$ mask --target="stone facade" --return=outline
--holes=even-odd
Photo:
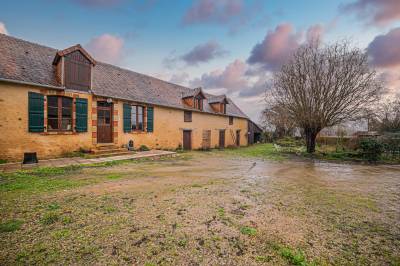
[[[5,159],[9,161],[21,161],[25,152],[37,152],[39,159],[59,157],[64,154],[82,149],[89,150],[95,148],[97,144],[97,101],[106,99],[97,97],[91,94],[56,90],[32,86],[4,82],[0,82],[0,159]],[[236,131],[240,130],[240,146],[247,146],[247,119],[235,117],[233,125],[229,125],[229,116],[193,111],[192,122],[184,122],[184,110],[159,106],[154,106],[154,132],[136,132],[124,133],[123,128],[122,114],[124,101],[112,98],[113,106],[113,143],[121,147],[127,144],[129,140],[133,140],[136,148],[142,145],[157,149],[175,149],[182,146],[183,136],[183,130],[192,130],[192,149],[198,149],[202,147],[203,133],[208,130],[212,131],[210,142],[212,148],[218,146],[219,138],[219,130],[225,129],[225,146],[235,146]],[[35,92],[47,95],[62,95],[73,98],[88,98],[88,132],[48,132],[34,133],[28,132],[28,92]],[[46,104],[44,118],[47,125]],[[73,119],[75,119],[75,113],[73,109]]]

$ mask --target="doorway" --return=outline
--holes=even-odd
[[[219,130],[219,148],[222,149],[225,147],[225,130]]]
[[[112,119],[113,121],[112,112],[112,103],[109,103],[101,101],[102,102],[97,102],[97,142],[100,143],[111,143],[113,142],[112,131]]]
[[[190,130],[183,130],[183,149],[186,150],[191,150],[192,148],[191,133],[193,132]]]
[[[239,147],[240,145],[240,130],[237,130],[236,133],[236,146]]]

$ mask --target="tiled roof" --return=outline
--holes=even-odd
[[[225,103],[227,102],[227,98],[226,95],[219,95],[215,96],[210,96],[208,99],[208,103]]]
[[[182,103],[182,98],[185,95],[196,95],[199,88],[193,89],[163,81],[159,79],[124,69],[108,64],[97,61],[93,69],[93,82],[92,91],[95,95],[146,103],[182,109],[191,109]],[[40,85],[51,86],[60,86],[56,79],[56,67],[52,64],[58,50],[29,42],[2,34],[0,34],[0,78],[33,83]],[[226,115],[248,118],[229,98]],[[204,93],[206,98],[204,101],[204,112],[215,113],[206,100],[215,96]]]

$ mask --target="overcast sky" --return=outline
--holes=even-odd
[[[2,0],[0,11],[0,32],[23,39],[59,49],[80,43],[98,60],[110,63],[165,80],[191,87],[201,86],[210,93],[221,94],[225,93],[237,103],[253,120],[258,121],[260,112],[263,108],[263,96],[270,77],[285,61],[298,46],[310,39],[318,37],[328,43],[336,40],[350,39],[354,45],[366,50],[370,57],[371,66],[375,67],[391,92],[397,94],[400,90],[400,0],[309,0],[287,1],[201,0],[186,1],[154,0],[39,0],[14,1]]]

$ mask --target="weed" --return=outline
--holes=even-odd
[[[218,216],[220,217],[224,217],[225,215],[225,211],[223,207],[221,207],[217,209]]]
[[[43,225],[49,225],[54,223],[58,221],[60,217],[59,218],[59,214],[51,211],[50,212],[46,212],[42,217],[40,221]]]
[[[8,162],[8,161],[4,159],[0,159],[0,164],[4,164]]]
[[[264,262],[268,262],[273,258],[270,256],[256,256],[255,259],[257,262],[266,263]]]
[[[201,188],[202,186],[202,185],[195,183],[196,184],[192,184],[191,187],[196,188]]]
[[[145,145],[141,145],[138,150],[141,151],[149,151],[150,149]]]
[[[306,266],[316,265],[312,262],[308,262],[305,256],[303,251],[299,249],[295,250],[292,249],[288,247],[280,247],[278,250],[279,255],[285,259],[290,263],[293,265]]]
[[[254,228],[246,226],[244,226],[240,228],[240,232],[245,235],[251,236],[255,236],[257,234],[257,230]]]
[[[49,209],[47,210],[56,210],[60,208],[59,204],[57,203],[50,203],[47,208]]]
[[[180,239],[177,244],[178,244],[178,246],[182,247],[186,247],[187,243],[187,240],[185,239]]]
[[[113,180],[122,178],[122,175],[118,174],[111,174],[109,175],[105,178]]]
[[[71,224],[73,222],[72,217],[68,216],[63,216],[62,218],[62,222],[64,225]]]
[[[0,224],[0,233],[7,232],[13,232],[17,230],[19,230],[23,223],[23,221],[19,220],[11,220]]]
[[[72,233],[67,229],[62,229],[60,230],[55,231],[50,235],[54,238],[57,239],[61,239],[69,236]]]

